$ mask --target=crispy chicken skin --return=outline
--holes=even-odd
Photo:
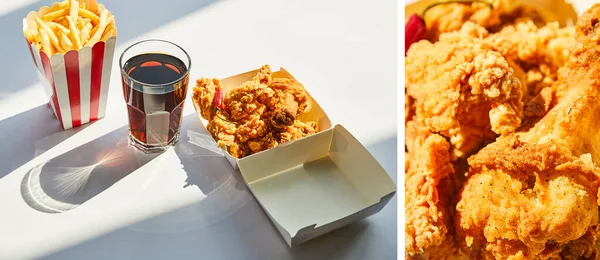
[[[525,88],[524,94],[525,112],[526,117],[538,116],[543,116],[547,110],[547,106],[540,106],[540,101],[544,100],[548,101],[549,95],[551,95],[551,85],[558,79],[558,69],[565,64],[569,56],[569,50],[575,45],[575,30],[574,26],[559,28],[558,22],[552,22],[540,27],[536,26],[530,19],[522,19],[515,22],[515,24],[505,26],[498,32],[490,35],[487,39],[496,51],[500,52],[505,58],[511,62]],[[531,104],[527,104],[533,99],[535,99]],[[542,91],[545,91],[542,95],[538,97]]]
[[[513,9],[510,6],[516,1],[512,0],[490,0],[494,8],[491,10],[489,5],[481,2],[463,3],[449,3],[435,6],[426,12],[424,18],[427,29],[426,39],[433,41],[437,41],[440,35],[447,32],[456,31],[460,29],[464,23],[471,22],[479,25],[493,32],[500,30],[504,26],[512,24],[517,20],[524,18],[530,19],[537,24],[544,24],[543,20],[536,10],[524,6]]]
[[[493,46],[483,39],[489,35],[484,28],[468,21],[459,31],[442,34],[439,41],[435,43],[424,41],[417,42],[409,49],[406,59],[406,87],[408,95],[413,99],[417,117],[433,132],[437,132],[450,139],[453,159],[467,155],[482,145],[485,140],[493,139],[496,134],[507,134],[513,132],[521,125],[523,88],[513,69],[500,53],[493,50]]]
[[[315,122],[302,122],[296,119],[305,111],[309,104],[308,96],[303,86],[295,80],[280,78],[273,78],[271,69],[269,65],[264,65],[251,80],[245,82],[239,87],[230,90],[223,96],[223,108],[219,110],[215,107],[214,98],[216,90],[221,89],[220,80],[203,78],[198,80],[192,98],[200,110],[200,116],[209,121],[207,127],[208,131],[217,141],[218,146],[226,149],[234,157],[241,158],[276,146],[281,143],[307,136],[315,133],[317,127]]]
[[[510,133],[523,124],[523,120],[529,122],[537,120],[547,112],[555,95],[554,89],[550,87],[558,79],[558,69],[564,65],[569,56],[569,51],[575,43],[575,27],[559,28],[556,22],[539,27],[527,18],[522,18],[509,25],[504,26],[499,32],[491,34],[484,28],[471,22],[464,23],[460,30],[440,35],[438,42],[433,43],[422,41],[414,44],[409,51],[406,60],[407,112],[404,120],[409,121],[411,110],[416,110],[417,118],[425,120],[431,131],[440,132],[443,136],[450,137],[454,158],[466,156],[499,134]],[[479,89],[498,85],[493,80],[506,82],[510,80],[520,82],[512,84],[514,88],[499,88],[500,92],[509,96],[492,97],[487,92],[474,93]],[[487,64],[495,61],[496,67],[475,67],[476,62]],[[500,78],[499,70],[506,70],[505,76]],[[521,84],[521,91],[515,90],[515,84]],[[497,102],[506,102],[508,106],[498,106]],[[457,86],[461,86],[462,93],[456,94]],[[478,119],[482,117],[489,118],[490,122]],[[485,57],[476,60],[477,55]],[[470,75],[480,75],[474,78]],[[488,110],[489,116],[484,115]]]
[[[458,254],[457,247],[453,236],[451,216],[453,212],[451,198],[454,197],[453,182],[454,169],[450,159],[449,149],[450,145],[442,136],[430,132],[427,127],[416,121],[409,121],[406,130],[408,152],[406,157],[405,192],[405,203],[406,231],[405,235],[406,251],[408,259],[445,259]]]
[[[439,5],[432,8],[425,13],[424,19],[427,29],[426,39],[433,41],[437,41],[440,35],[440,34],[459,30],[466,22],[471,22],[479,25],[483,27],[490,27],[499,25],[501,22],[500,15],[504,12],[503,1],[494,1],[494,9],[490,9],[488,4],[478,2],[468,3],[451,3]]]
[[[469,177],[460,195],[455,218],[457,240],[462,249],[475,259],[542,259],[555,258],[578,259],[593,259],[598,257],[598,251],[594,245],[597,239],[598,211],[598,189],[600,185],[600,145],[600,93],[600,29],[598,25],[600,17],[600,5],[596,4],[585,12],[577,23],[577,41],[565,66],[560,70],[556,83],[552,86],[556,91],[556,104],[532,127],[513,134],[502,136],[469,159]]]
[[[282,128],[293,125],[297,117],[305,111],[308,105],[308,97],[303,87],[296,80],[281,78],[276,78],[270,83],[269,87],[275,91],[275,95],[278,101],[271,117],[271,122],[274,127],[278,128]]]

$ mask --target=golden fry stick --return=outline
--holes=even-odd
[[[53,12],[59,10],[64,10],[68,8],[69,6],[69,1],[67,0],[65,0],[61,2],[56,2],[51,5],[48,11],[49,12]]]
[[[100,19],[99,19],[98,15],[95,14],[85,9],[81,9],[80,7],[79,11],[79,15],[83,17],[83,18],[87,18],[91,20],[92,22],[93,23],[97,25],[98,24]]]
[[[45,21],[53,21],[58,18],[62,16],[66,13],[67,10],[60,10],[52,12],[45,14],[46,15],[42,16],[42,20]]]
[[[30,28],[30,30],[29,30],[31,35],[33,36],[33,40],[39,42],[39,30],[37,29]]]
[[[69,27],[68,20],[67,22],[66,16],[64,17],[60,17],[64,19],[61,19],[57,20],[57,24],[58,23],[67,28]]]
[[[26,20],[24,18],[23,23],[23,31],[24,35],[27,40],[27,41],[32,42],[33,36],[30,28]]]
[[[32,11],[28,13],[25,19],[25,22],[28,28],[36,28],[36,24],[34,18],[36,16],[35,12]]]
[[[49,9],[49,7],[45,6],[42,7],[38,10],[37,15],[39,17],[41,17],[47,13]]]
[[[72,19],[77,19],[78,15],[79,6],[79,2],[75,1],[76,0],[71,0],[70,3],[70,10],[69,15],[70,15]]]
[[[31,31],[27,29],[28,30],[24,30],[24,35],[27,41],[31,43],[32,42],[34,42],[34,37],[31,33]]]
[[[76,24],[73,20],[72,17],[68,16],[67,19],[69,26],[71,39],[73,40],[75,49],[79,50],[82,46],[81,43],[81,39]]]
[[[98,4],[96,0],[87,0],[87,9],[91,12],[98,14],[100,14],[100,12],[98,10]]]
[[[41,37],[39,31],[40,30],[34,30],[36,31],[32,31],[32,33],[34,37],[34,41],[39,43],[40,41],[41,43]]]
[[[77,24],[77,28],[80,30],[84,28],[83,27],[85,26],[85,23],[83,21],[81,16],[77,16],[76,20]]]
[[[67,34],[69,33],[69,29],[68,29],[62,25],[58,23],[54,22],[48,22],[46,23],[53,31],[59,30],[64,33]]]
[[[109,15],[108,13],[109,17],[108,26],[114,28],[116,28],[114,16],[111,15],[109,11]]]
[[[92,29],[91,24],[87,24],[81,31],[80,35],[81,37],[81,42],[82,46],[85,46],[89,38],[91,27]]]
[[[42,51],[44,51],[48,56],[52,56],[54,54],[50,42],[49,37],[46,31],[44,30],[40,30],[41,40]]]
[[[66,34],[63,32],[60,33],[60,38],[62,46],[66,51],[71,50],[73,46],[73,44]]]
[[[90,30],[90,39],[92,35],[93,36],[98,29],[99,28],[97,25],[96,27],[92,27]]]
[[[108,12],[105,8],[101,13],[99,25],[96,27],[98,28],[94,33],[87,44],[87,45],[91,46],[100,40],[107,25],[108,21],[107,22],[108,16]]]
[[[41,20],[40,18],[36,17],[34,18],[38,25],[40,29],[41,30],[45,30],[53,46],[54,46],[58,49],[60,49],[58,38],[54,33],[52,29]]]
[[[114,32],[114,31],[115,30],[111,29],[107,31],[106,31],[102,37],[101,40],[102,41],[106,42],[108,39],[109,38],[113,36]]]
[[[59,7],[60,3],[58,2],[54,2],[47,11],[48,12],[53,12],[59,10]]]

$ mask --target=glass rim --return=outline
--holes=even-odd
[[[172,42],[166,40],[158,39],[146,39],[148,40],[143,40],[135,43],[131,45],[124,50],[120,56],[119,61],[120,71],[121,69],[121,74],[126,76],[128,80],[130,80],[136,83],[144,86],[153,87],[166,87],[174,84],[181,81],[188,76],[191,69],[192,65],[191,59],[188,53],[183,48],[176,44]],[[188,62],[186,72],[177,79],[170,82],[158,84],[146,83],[140,81],[133,78],[128,74],[125,71],[123,67],[123,60],[125,53],[135,46],[147,42],[160,42],[170,44],[178,48],[186,55]]]

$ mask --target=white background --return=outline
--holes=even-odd
[[[0,259],[44,258],[53,259],[153,259],[171,258],[216,259],[393,259],[396,254],[396,197],[378,214],[294,249],[289,249],[241,181],[222,156],[207,148],[201,126],[188,99],[186,107],[181,141],[175,149],[155,158],[133,154],[124,143],[127,119],[121,88],[117,58],[125,47],[143,39],[158,38],[175,42],[187,50],[192,58],[191,80],[204,76],[221,78],[256,68],[267,62],[274,67],[283,66],[299,79],[328,114],[334,124],[342,124],[367,147],[395,180],[397,169],[396,1],[240,0],[154,0],[102,1],[114,13],[119,31],[112,74],[106,118],[69,131],[62,131],[49,108],[21,31],[23,18],[27,13],[53,1],[0,1],[0,58],[0,134]],[[55,171],[66,173],[49,177],[49,182],[62,181],[70,184],[57,189],[67,193],[79,187],[88,193],[67,205],[52,204],[55,213],[44,213],[52,199],[43,196],[45,189],[32,183],[30,169],[49,160]]]

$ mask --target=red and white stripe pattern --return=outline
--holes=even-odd
[[[91,46],[86,46],[78,51],[73,50],[63,54],[55,54],[49,57],[32,44],[27,43],[34,62],[38,69],[40,80],[50,101],[49,103],[62,127],[66,130],[104,117],[105,113],[116,39],[114,35],[105,42],[99,42]]]

